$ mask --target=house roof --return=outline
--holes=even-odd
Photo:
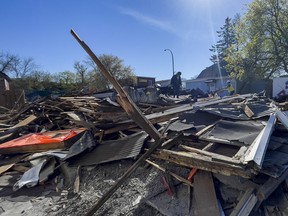
[[[229,75],[225,68],[224,67],[220,65],[220,69],[218,65],[219,64],[214,64],[210,66],[205,69],[198,75],[197,79],[206,78],[216,78],[221,76],[224,77]],[[221,74],[220,76],[220,72],[221,70]]]

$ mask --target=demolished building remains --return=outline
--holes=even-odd
[[[187,96],[176,100],[160,94],[161,105],[157,104],[142,103],[136,105],[129,95],[117,82],[101,64],[91,50],[73,31],[74,36],[101,69],[118,93],[117,101],[92,97],[74,97],[44,98],[32,103],[27,103],[20,109],[8,111],[0,115],[1,192],[1,211],[3,215],[20,214],[33,215],[33,209],[41,210],[43,215],[197,215],[284,215],[288,213],[286,196],[288,191],[287,180],[288,148],[288,115],[284,106],[266,98],[264,94],[252,94],[238,95],[221,98],[203,98],[197,102],[179,103],[187,100]],[[38,192],[30,196],[26,195],[34,190]],[[41,200],[47,201],[49,196],[51,206]],[[18,204],[13,210],[11,203]]]

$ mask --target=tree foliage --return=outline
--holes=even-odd
[[[13,80],[11,84],[11,89],[23,89],[27,91],[40,90],[55,91],[59,91],[78,94],[84,93],[92,92],[99,91],[103,91],[111,88],[109,81],[103,76],[100,70],[91,59],[84,61],[75,61],[73,66],[75,70],[74,72],[70,71],[64,71],[53,74],[41,70],[34,62],[33,58],[22,58],[17,55],[13,55],[9,53],[0,52],[0,72],[12,75]],[[136,78],[131,67],[129,66],[125,66],[123,60],[116,56],[103,54],[99,56],[100,60],[107,69],[118,81],[122,85],[131,85],[135,84]]]
[[[116,56],[103,54],[99,56],[99,59],[108,71],[117,79],[120,84],[124,86],[127,85],[131,85],[135,84],[136,78],[133,72],[133,69],[129,66],[125,66],[123,60]],[[102,91],[106,90],[111,89],[111,86],[109,82],[102,74],[100,70],[94,62],[90,59],[86,62],[91,68],[93,69],[89,71],[88,76],[89,83],[89,88],[94,90],[97,91]]]
[[[288,74],[288,4],[287,0],[254,0],[249,6],[246,14],[240,21],[237,26],[236,38],[238,43],[229,47],[227,56],[224,58],[227,63],[226,69],[231,72],[231,75],[236,78],[249,81],[254,79],[274,77],[284,72]]]
[[[238,22],[239,22],[240,16],[238,15],[237,14],[233,20],[232,19],[228,17],[225,19],[225,23],[220,29],[220,31],[216,31],[217,35],[219,39],[215,45],[212,45],[212,49],[208,49],[213,52],[212,57],[211,55],[210,60],[214,63],[218,63],[222,65],[224,62],[224,58],[226,57],[227,51],[228,48],[236,43],[235,32],[235,27]]]

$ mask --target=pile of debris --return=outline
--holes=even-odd
[[[127,166],[138,168],[135,165],[139,160],[146,161],[146,166],[139,168],[142,172],[137,175],[151,176],[159,176],[160,180],[152,179],[138,185],[143,190],[141,196],[133,198],[129,211],[136,215],[136,206],[150,205],[163,215],[247,215],[253,213],[269,215],[287,211],[285,195],[288,187],[286,182],[288,158],[288,119],[286,113],[281,111],[270,99],[254,94],[248,94],[218,99],[204,99],[198,103],[157,107],[142,108],[143,113],[150,111],[145,117],[156,127],[162,137],[158,148],[154,148],[155,140],[135,124],[118,104],[108,99],[100,100],[93,97],[83,97],[48,99],[28,104],[18,113],[6,113],[1,116],[1,140],[0,151],[1,157],[0,180],[3,192],[9,195],[49,185],[49,189],[60,194],[66,191],[73,198],[66,200],[65,209],[60,208],[55,211],[64,215],[72,209],[75,216],[89,210],[94,203],[104,197],[108,187],[118,185],[116,189],[125,181],[132,180],[128,176],[120,178]],[[93,182],[88,175],[83,175],[92,165],[95,172],[105,172],[94,187],[94,192],[90,190],[91,197],[83,199],[85,188],[82,184],[90,184],[81,180],[86,178]],[[124,163],[122,169],[112,181],[109,176],[109,168]],[[100,210],[102,215],[109,208],[109,215],[121,211],[111,207],[109,201]],[[79,204],[87,201],[91,205],[79,208]],[[131,159],[127,163],[122,160],[128,158],[139,159],[134,163]],[[125,188],[126,192],[132,189],[137,190],[137,185],[133,183],[133,188]],[[100,180],[107,183],[101,187]],[[141,157],[151,150],[147,157]],[[92,196],[98,191],[102,191],[98,195]],[[271,195],[277,193],[277,199]],[[118,183],[119,178],[125,180]],[[73,206],[78,206],[79,212]],[[112,173],[116,175],[115,169]],[[6,181],[6,185],[1,181]],[[0,206],[6,211],[4,206]]]
[[[83,41],[72,31],[73,35],[101,70],[103,74],[112,84],[118,94],[117,103],[108,99],[100,100],[93,97],[76,97],[40,100],[25,106],[21,111],[4,113],[0,117],[0,155],[0,185],[1,215],[88,215],[184,215],[272,215],[287,214],[287,197],[288,187],[286,179],[288,174],[288,114],[264,96],[255,94],[237,95],[224,98],[209,98],[193,103],[164,106],[146,104],[139,108]]]

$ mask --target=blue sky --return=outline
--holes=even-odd
[[[70,29],[74,30],[96,54],[112,54],[124,60],[124,64],[132,67],[136,75],[141,76],[156,77],[157,80],[170,79],[172,75],[172,60],[170,52],[163,52],[165,48],[171,49],[174,55],[175,71],[181,71],[183,78],[189,79],[200,73],[204,69],[212,64],[209,59],[212,53],[208,49],[217,41],[216,32],[224,23],[226,16],[233,17],[237,13],[243,14],[246,10],[246,5],[252,2],[252,0],[100,0],[1,0],[0,17],[1,26],[0,43],[0,51],[8,52],[12,54],[17,54],[22,57],[32,57],[42,70],[52,73],[68,70],[73,71],[73,62],[87,59],[87,55],[70,33]]]

